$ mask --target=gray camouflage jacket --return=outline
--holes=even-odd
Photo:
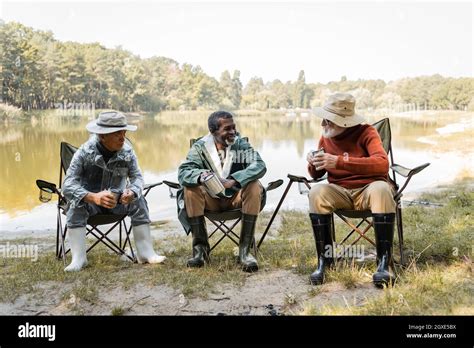
[[[127,141],[122,148],[106,164],[96,145],[99,140],[96,136],[90,136],[92,137],[75,152],[66,174],[63,184],[63,193],[68,201],[70,207],[80,207],[84,204],[83,199],[88,192],[98,192],[108,189],[114,192],[122,192],[127,188],[131,190],[135,193],[135,199],[141,197],[144,181],[138,163],[137,158],[130,144]]]

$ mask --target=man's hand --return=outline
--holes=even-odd
[[[134,192],[129,189],[126,189],[121,196],[120,203],[125,205],[131,203],[135,197],[135,196]]]
[[[95,205],[101,206],[108,209],[113,209],[116,205],[117,203],[114,195],[109,191],[105,190],[97,193],[89,193],[84,197],[85,202],[90,203],[97,204]]]
[[[221,182],[226,189],[230,188],[236,185],[237,184],[236,180],[232,179],[221,179]]]
[[[203,182],[208,176],[212,174],[212,172],[210,171],[205,171],[204,173],[203,171],[199,177],[199,183],[202,184]]]
[[[309,152],[308,153],[306,158],[308,162],[309,163],[312,165],[313,165],[313,162],[315,158],[313,155],[313,151],[311,151]]]
[[[316,170],[329,169],[331,169],[336,168],[337,160],[338,160],[338,156],[327,153],[323,153],[321,154],[317,154],[317,155],[313,157],[311,164],[314,165]]]

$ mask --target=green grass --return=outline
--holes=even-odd
[[[74,273],[63,272],[64,264],[56,259],[52,253],[41,255],[36,262],[26,259],[1,259],[0,270],[0,276],[3,280],[0,284],[0,301],[13,301],[22,294],[40,291],[37,287],[39,283],[50,281],[62,283],[60,292],[64,301],[72,295],[92,303],[97,299],[99,289],[108,289],[118,286],[127,289],[137,283],[147,284],[151,286],[165,284],[179,290],[185,295],[206,297],[219,283],[227,283],[239,286],[243,284],[246,276],[237,265],[233,253],[233,246],[227,243],[213,252],[210,265],[200,269],[189,269],[185,267],[186,261],[191,254],[190,240],[184,237],[169,237],[159,244],[173,245],[173,250],[167,253],[168,258],[165,265],[141,265],[123,261],[117,256],[101,246],[95,248],[92,252],[88,254],[89,266],[80,272]]]
[[[284,303],[301,309],[295,314],[358,314],[376,315],[473,314],[472,294],[474,289],[471,260],[474,242],[473,208],[474,196],[471,179],[467,179],[436,193],[424,194],[418,199],[441,203],[443,207],[429,208],[421,205],[403,208],[405,251],[408,261],[405,268],[397,268],[398,277],[395,286],[380,291],[378,296],[367,298],[362,304],[341,306],[316,306],[318,296],[327,291],[324,287],[312,287],[305,302],[291,294],[285,294]],[[243,286],[249,275],[241,271],[234,257],[235,245],[229,241],[222,242],[211,254],[211,265],[198,269],[190,269],[185,266],[187,258],[191,255],[191,238],[184,235],[170,236],[154,243],[158,251],[164,250],[168,258],[165,265],[140,265],[122,261],[103,247],[96,247],[88,256],[90,266],[77,273],[64,273],[64,264],[56,259],[52,253],[40,254],[38,261],[33,262],[28,259],[0,259],[0,302],[13,301],[21,294],[42,294],[44,282],[52,282],[60,299],[69,303],[74,308],[79,300],[95,305],[101,292],[118,287],[129,289],[137,284],[148,286],[164,285],[172,287],[187,297],[207,297],[220,285],[226,284],[237,287]],[[315,245],[307,212],[281,211],[279,229],[264,241],[259,254],[260,272],[283,270],[294,272],[306,280],[316,266]],[[339,262],[327,272],[326,284],[340,283],[348,292],[370,281],[376,266],[374,261],[356,262],[351,259]],[[259,220],[258,231],[262,232],[271,214],[263,214]],[[339,240],[347,228],[336,218],[336,232]],[[117,306],[111,310],[111,315],[124,315],[128,309]],[[368,252],[374,248],[365,243]],[[81,308],[77,306],[76,314],[81,314]]]
[[[126,310],[124,308],[120,307],[114,307],[111,312],[111,315],[114,316],[121,316],[125,314]]]
[[[444,204],[440,208],[408,207],[403,210],[404,218],[405,251],[408,257],[407,268],[398,270],[398,277],[395,286],[384,289],[380,297],[368,299],[361,305],[331,306],[318,307],[310,301],[303,306],[302,314],[313,315],[439,315],[474,314],[474,302],[473,298],[474,288],[472,260],[474,241],[474,227],[472,214],[474,202],[474,193],[472,187],[472,179],[467,179],[447,187],[441,192],[423,194],[419,199]],[[367,272],[373,272],[375,264],[370,265],[352,265],[336,275],[333,270],[328,273],[328,282],[335,281],[342,282],[347,287],[362,279]]]
[[[461,183],[442,192],[422,195],[419,200],[441,203],[446,205],[440,208],[412,207],[405,209],[403,218],[404,224],[405,246],[408,256],[416,257],[418,262],[433,261],[455,261],[464,256],[472,256],[474,244],[474,217],[472,213],[474,205],[474,191],[462,182]]]
[[[459,261],[449,265],[422,265],[418,267],[413,267],[405,271],[395,286],[386,288],[379,297],[368,299],[361,305],[331,306],[318,307],[313,304],[305,304],[302,314],[311,315],[459,315],[474,314],[474,301],[472,296],[474,289],[472,264],[470,260],[465,262]]]

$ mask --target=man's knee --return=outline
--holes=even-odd
[[[255,180],[250,182],[243,188],[242,189],[242,195],[245,195],[251,197],[260,197],[263,189],[262,186],[258,180]]]
[[[393,194],[391,186],[386,182],[384,181],[375,181],[370,184],[367,188],[367,194],[371,196],[375,196],[385,198],[393,198]]]
[[[310,202],[312,202],[316,204],[321,202],[322,201],[326,201],[327,199],[331,194],[332,190],[329,184],[319,184],[312,186],[309,192],[309,198]]]
[[[391,213],[395,212],[396,204],[393,198],[393,192],[391,186],[387,182],[381,181],[377,181],[370,184],[367,188],[366,194],[368,197],[369,202],[369,206],[373,213]]]
[[[127,215],[131,218],[131,222],[133,226],[137,226],[143,224],[151,222],[149,218],[149,209],[146,200],[143,196],[128,205],[128,211]]]
[[[263,188],[259,181],[255,180],[250,182],[242,189],[241,196],[242,204],[242,212],[246,214],[253,215],[258,215],[262,207],[261,204]]]
[[[85,204],[83,206],[79,207],[75,207],[71,208],[71,207],[67,210],[66,215],[67,227],[70,228],[75,228],[84,227],[87,225],[87,221],[89,217],[89,212]]]
[[[185,185],[183,192],[186,199],[200,198],[204,198],[204,193],[201,187],[202,186],[186,187]]]
[[[328,214],[332,213],[334,209],[333,204],[331,197],[332,197],[333,190],[329,184],[317,184],[311,188],[308,196],[309,198],[310,212],[313,213],[324,214]]]

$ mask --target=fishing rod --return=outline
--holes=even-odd
[[[407,206],[417,205],[432,206],[438,206],[440,207],[445,205],[440,203],[435,203],[427,201],[415,200],[402,200],[403,203],[408,203]]]

